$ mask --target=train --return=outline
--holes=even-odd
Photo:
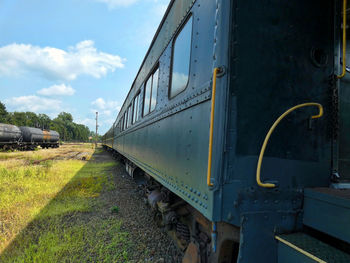
[[[39,146],[42,148],[59,148],[59,133],[53,130],[43,130],[38,128],[23,126],[18,127],[14,125],[0,123],[0,150],[33,150]]]
[[[171,0],[115,122],[102,138],[104,148],[125,163],[127,173],[135,179],[154,212],[156,222],[167,230],[184,252],[183,263],[261,263],[350,262],[350,78],[346,57],[348,53],[347,35],[348,13],[347,0],[307,1],[300,0],[288,1],[264,0],[258,1],[236,0]]]

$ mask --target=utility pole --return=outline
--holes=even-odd
[[[95,142],[95,147],[97,147],[98,133],[98,112],[96,112],[96,127]]]

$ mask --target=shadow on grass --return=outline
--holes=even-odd
[[[127,233],[121,231],[121,222],[116,215],[112,215],[107,199],[102,197],[115,188],[111,170],[117,163],[110,159],[107,153],[97,149],[90,160],[84,165],[58,193],[13,240],[0,255],[0,262],[123,262],[127,261],[130,244]]]

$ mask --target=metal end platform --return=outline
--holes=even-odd
[[[350,203],[350,189],[343,189],[327,188],[323,187],[325,188],[317,188],[309,189],[308,191],[312,190],[312,191],[332,196],[336,198],[348,199]]]
[[[279,235],[274,238],[279,241],[278,248],[278,262],[281,263],[307,263],[311,262],[328,263],[350,263],[350,255],[345,253],[342,251],[322,242],[319,240],[308,235],[304,233],[292,233],[294,234]]]
[[[304,194],[304,210],[303,221],[304,225],[308,226],[345,242],[350,243],[350,189],[319,188],[313,188],[311,189],[305,189]]]

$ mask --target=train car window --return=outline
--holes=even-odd
[[[125,130],[124,129],[124,116],[122,116],[121,123],[121,131]]]
[[[131,126],[132,116],[132,104],[130,104],[128,108],[128,113],[127,124],[127,128]]]
[[[190,17],[182,29],[175,38],[173,43],[172,66],[171,82],[169,94],[169,97],[172,98],[179,94],[181,92],[186,89],[189,80],[190,62],[191,51],[192,31],[192,17]]]
[[[127,125],[127,111],[125,111],[124,116],[124,126],[123,130],[125,130]]]
[[[159,68],[157,68],[149,77],[146,83],[144,101],[144,105],[143,116],[147,115],[149,113],[155,109],[156,103],[158,86],[159,72]]]
[[[134,102],[133,117],[133,123],[135,123],[139,118],[139,105],[140,93],[134,98]]]
[[[128,127],[128,108],[126,108],[125,119],[125,129],[129,128]]]
[[[130,113],[129,121],[130,127],[132,123],[133,113],[133,105],[132,103],[129,107],[129,112],[130,110],[129,115]]]
[[[150,97],[152,86],[152,78],[150,77],[147,81],[145,86],[144,101],[144,105],[143,114],[144,116],[148,114],[150,112],[149,108],[150,104]]]
[[[138,98],[138,102],[139,106],[138,104],[138,110],[136,114],[136,121],[140,119],[141,116],[140,111],[142,104],[141,97],[141,93],[139,93]]]
[[[159,74],[159,67],[154,73],[152,76],[152,93],[151,100],[150,111],[153,111],[155,109],[157,97],[158,84]]]

